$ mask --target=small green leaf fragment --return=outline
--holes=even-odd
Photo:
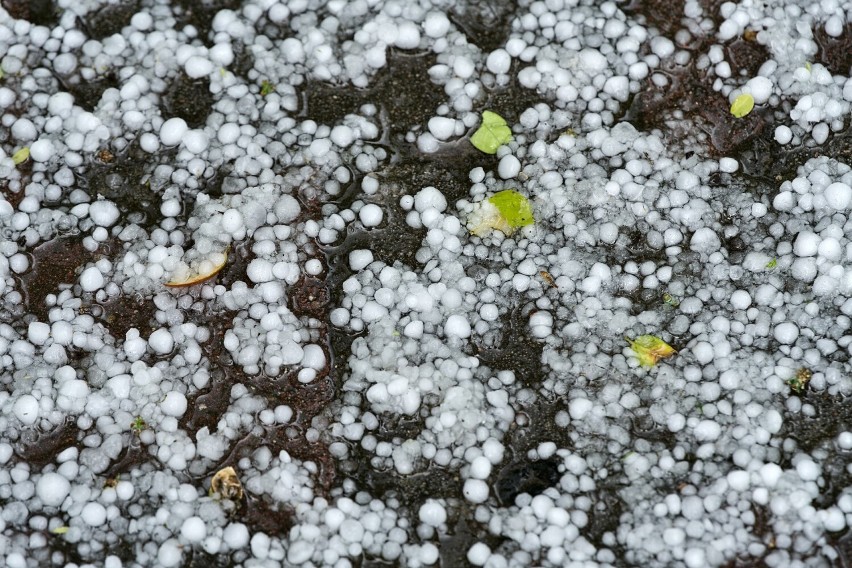
[[[677,353],[672,347],[658,337],[651,335],[642,335],[633,340],[627,338],[630,347],[637,357],[641,365],[645,367],[653,367],[661,359],[669,357]]]
[[[69,527],[67,526],[58,526],[51,530],[50,532],[56,535],[61,535],[65,534],[69,531]]]
[[[30,151],[29,147],[24,147],[17,151],[12,155],[13,162],[16,166],[28,160],[30,155]]]
[[[787,381],[787,382],[791,389],[796,394],[800,394],[806,389],[813,373],[807,368],[800,368],[792,378]]]
[[[514,190],[503,190],[490,197],[489,201],[495,205],[500,214],[513,229],[518,228],[532,224],[534,220],[531,204],[526,197]]]
[[[777,260],[778,259],[774,258],[768,262],[764,267],[771,270],[777,267]]]
[[[664,303],[675,308],[679,306],[679,301],[673,296],[669,293],[667,292],[663,294],[663,299]]]
[[[477,209],[469,216],[467,225],[470,232],[478,236],[484,236],[492,230],[498,230],[509,236],[518,228],[535,223],[531,204],[526,197],[512,189],[499,192],[479,203]]]
[[[261,85],[260,94],[264,97],[274,92],[275,92],[275,87],[272,83],[267,80],[264,80]]]
[[[744,93],[737,96],[731,106],[730,111],[733,116],[737,118],[741,118],[749,114],[753,110],[755,102],[753,96],[748,93]]]
[[[473,146],[484,153],[491,154],[495,154],[499,146],[507,143],[512,140],[511,130],[504,119],[499,115],[491,111],[485,110],[482,114],[482,123],[470,140]]]
[[[131,429],[134,433],[138,435],[147,428],[147,424],[145,420],[141,416],[137,416],[131,424]]]

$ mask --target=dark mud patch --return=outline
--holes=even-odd
[[[74,284],[82,267],[96,259],[96,254],[89,251],[84,247],[80,237],[66,237],[51,240],[36,247],[32,252],[32,269],[21,277],[26,309],[36,316],[39,321],[48,321],[47,315],[51,306],[45,304],[45,299],[48,294],[56,294],[62,284],[70,286]]]
[[[213,19],[218,12],[225,9],[239,11],[241,4],[240,0],[177,0],[176,4],[179,7],[177,28],[187,25],[193,25],[197,31],[199,38],[206,42],[210,39],[211,25]]]
[[[336,125],[348,114],[357,113],[362,105],[378,103],[388,116],[389,142],[403,143],[402,137],[410,128],[424,124],[427,119],[434,115],[435,110],[445,99],[442,89],[431,82],[428,71],[435,63],[434,55],[409,55],[396,50],[389,50],[386,65],[371,82],[370,88],[358,89],[350,85],[337,86],[315,81],[308,82],[304,90],[306,101],[305,116],[321,124]]]
[[[13,18],[26,20],[36,25],[41,25],[51,27],[58,22],[60,14],[60,9],[55,0],[3,0],[2,5],[9,13]]]
[[[69,418],[63,423],[46,432],[38,429],[31,429],[22,431],[21,436],[14,448],[15,455],[20,459],[36,469],[40,469],[55,460],[61,452],[71,447],[84,448],[81,441],[82,433],[76,424],[75,420]]]
[[[508,73],[510,78],[508,85],[493,88],[488,94],[487,101],[482,105],[483,110],[487,109],[495,112],[507,120],[508,125],[517,124],[523,111],[536,105],[542,103],[549,107],[553,103],[544,99],[535,91],[522,86],[517,79],[517,74],[524,65],[519,61],[514,59]],[[480,160],[479,165],[485,167],[489,166],[489,160],[494,159],[492,167],[496,167],[497,161],[495,156],[488,156],[474,149]],[[473,149],[472,145],[466,144]]]
[[[288,289],[288,305],[293,313],[299,317],[305,316],[324,321],[327,317],[330,304],[330,292],[327,285],[323,280],[305,275],[302,275],[298,281]]]
[[[164,96],[163,103],[163,119],[178,117],[184,119],[189,128],[196,128],[203,127],[215,101],[210,91],[210,83],[208,79],[194,80],[185,75],[181,74],[172,83]]]
[[[732,73],[749,78],[757,75],[760,68],[769,58],[770,54],[767,48],[755,40],[752,35],[747,32],[746,36],[736,38],[727,43],[724,47],[726,55],[726,59],[730,65]]]
[[[848,396],[838,395],[830,395],[824,392],[815,392],[806,388],[802,395],[802,403],[813,406],[814,412],[811,417],[801,413],[784,412],[784,428],[778,436],[784,436],[794,439],[797,443],[799,450],[810,452],[821,445],[834,439],[842,431],[852,431],[852,406]]]
[[[88,32],[89,37],[99,40],[120,32],[125,26],[129,25],[132,17],[141,8],[141,1],[137,1],[123,2],[115,4],[110,4],[86,15],[85,19],[81,22],[82,28]]]
[[[117,74],[114,69],[108,69],[94,79],[88,81],[78,74],[67,76],[56,76],[63,89],[73,95],[75,104],[87,111],[92,112],[100,101],[103,94],[107,89],[114,88],[118,89],[121,85]]]
[[[134,437],[130,442],[124,446],[117,456],[109,465],[102,475],[105,479],[110,480],[118,479],[122,475],[132,470],[136,469],[149,462],[160,463],[156,459],[148,450],[147,446],[141,443],[138,438]]]
[[[640,22],[644,22],[647,26],[657,28],[663,36],[672,38],[678,30],[682,28],[681,21],[684,16],[684,8],[685,2],[681,0],[670,1],[666,0],[631,0],[619,2],[619,6],[625,14],[634,17]]]
[[[473,354],[485,365],[495,371],[504,370],[511,370],[520,383],[529,386],[539,386],[545,377],[546,371],[541,364],[543,344],[530,337],[528,324],[530,313],[522,308],[516,308],[502,318],[499,325],[495,326],[483,335],[481,339],[473,339],[472,344]]]
[[[498,499],[503,506],[512,506],[517,496],[525,493],[534,496],[541,494],[548,488],[557,484],[561,476],[559,470],[560,460],[553,458],[545,460],[537,460],[533,461],[522,458],[511,462],[501,469],[494,484],[495,492]]]
[[[852,69],[852,23],[847,22],[840,36],[835,38],[826,33],[824,25],[818,24],[813,31],[813,36],[818,48],[815,60],[822,64],[834,75],[849,76]]]
[[[137,329],[141,337],[148,337],[154,328],[153,322],[156,309],[153,303],[144,299],[141,295],[137,296],[123,296],[108,300],[102,304],[102,322],[113,337],[120,341],[124,339],[128,331],[133,328]]]
[[[504,45],[510,34],[512,21],[519,7],[517,2],[506,0],[497,0],[475,1],[467,0],[453,3],[452,11],[448,15],[450,21],[458,28],[463,31],[468,41],[481,49],[484,53],[488,53]]]
[[[85,177],[78,177],[79,186],[86,191],[94,201],[100,196],[115,202],[122,214],[122,218],[140,225],[150,227],[164,218],[160,212],[161,195],[152,187],[148,177],[160,163],[167,163],[177,150],[167,150],[153,154],[149,154],[141,149],[138,143],[134,143],[122,151],[105,151],[94,157]]]

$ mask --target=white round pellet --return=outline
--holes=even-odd
[[[102,504],[95,502],[90,502],[85,505],[80,513],[80,516],[84,523],[90,526],[94,527],[103,525],[106,521],[107,512],[105,508]]]
[[[464,317],[457,314],[452,314],[447,320],[443,330],[448,337],[468,338],[471,334],[471,327],[469,321]]]
[[[359,212],[359,218],[362,224],[366,227],[376,227],[380,225],[383,219],[383,211],[378,205],[370,203],[362,207]]]
[[[81,288],[86,292],[93,292],[104,287],[105,281],[104,277],[100,270],[95,266],[90,266],[83,271],[80,276],[80,280]]]
[[[469,479],[465,481],[463,488],[463,495],[470,503],[479,504],[484,502],[488,499],[489,491],[488,485],[484,480]]]
[[[500,159],[498,166],[498,173],[502,179],[510,179],[516,177],[520,171],[521,167],[520,161],[513,155],[509,154]]]
[[[438,527],[447,521],[447,514],[444,506],[434,499],[429,499],[419,508],[419,518],[421,522],[429,526]]]
[[[90,204],[89,209],[89,216],[96,225],[103,227],[110,227],[118,221],[120,215],[118,207],[112,201],[104,200],[99,200]]]
[[[30,145],[30,158],[36,162],[47,162],[52,158],[55,152],[55,148],[53,142],[48,139],[39,139]]]
[[[39,416],[39,404],[36,398],[29,394],[24,394],[16,401],[13,407],[13,412],[20,422],[26,425],[33,425]]]
[[[486,66],[491,73],[498,74],[504,74],[509,71],[511,64],[511,57],[507,51],[501,48],[493,51],[489,54],[486,60]]]
[[[207,533],[206,523],[199,516],[192,516],[183,521],[181,528],[181,535],[187,540],[191,542],[200,542],[206,537]]]
[[[182,548],[177,539],[172,538],[165,541],[160,547],[157,554],[157,559],[164,568],[170,568],[178,565],[181,563],[183,554],[182,552]]]
[[[209,148],[209,138],[203,130],[197,129],[193,129],[186,132],[182,139],[183,142],[186,149],[194,154],[200,154]]]
[[[772,93],[773,85],[771,80],[762,76],[757,76],[748,81],[745,86],[745,91],[750,93],[754,99],[754,103],[758,105],[766,103]]]
[[[484,566],[491,555],[491,550],[487,545],[481,542],[478,542],[471,546],[467,553],[467,558],[470,563],[475,566]]]
[[[450,22],[446,15],[442,12],[429,12],[423,22],[423,28],[426,35],[432,38],[440,38],[446,35],[450,26]]]
[[[737,171],[739,167],[739,163],[735,158],[724,157],[719,160],[719,166],[721,171],[727,173],[733,173]]]
[[[57,473],[50,472],[42,475],[36,485],[36,494],[45,506],[53,507],[57,507],[61,505],[70,492],[71,486],[70,482],[63,476]]]
[[[350,252],[349,259],[350,268],[354,271],[358,271],[363,269],[371,263],[373,262],[373,255],[371,251],[366,249],[359,249]]]
[[[484,456],[478,456],[471,462],[470,471],[471,478],[486,480],[491,473],[492,465],[490,460]]]
[[[214,69],[214,65],[209,59],[198,56],[193,56],[188,59],[184,65],[184,69],[187,75],[191,78],[196,79],[208,76]]]
[[[185,121],[181,118],[176,117],[166,120],[162,125],[160,131],[160,141],[166,146],[175,146],[180,143],[183,138],[188,131],[188,127]]]
[[[186,397],[182,393],[175,391],[169,391],[160,404],[160,408],[163,413],[168,416],[181,417],[186,411],[188,403]]]
[[[775,128],[774,137],[775,141],[783,145],[790,143],[792,139],[793,135],[792,131],[787,125],[781,125]]]
[[[852,203],[852,187],[846,183],[836,182],[825,188],[824,193],[826,203],[835,210],[842,211],[848,209]]]
[[[774,327],[773,335],[778,342],[782,344],[789,345],[795,343],[799,335],[799,328],[794,322],[783,322]]]
[[[151,333],[148,340],[148,344],[155,353],[162,355],[170,353],[174,346],[174,338],[168,330],[164,328],[159,328]]]

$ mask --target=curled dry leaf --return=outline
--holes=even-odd
[[[220,272],[225,265],[228,257],[227,251],[210,253],[206,258],[194,262],[188,265],[183,263],[173,272],[171,280],[165,283],[166,287],[186,287],[203,282],[213,277]]]
[[[645,367],[652,367],[661,359],[669,357],[677,353],[672,347],[658,337],[651,335],[642,335],[632,340],[627,338],[630,348],[636,355],[641,365]]]
[[[209,493],[210,497],[217,497],[221,499],[226,499],[234,501],[240,501],[243,495],[243,489],[241,484],[233,467],[229,466],[218,471],[212,478]]]

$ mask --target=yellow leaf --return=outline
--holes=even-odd
[[[12,156],[13,162],[16,166],[28,160],[30,155],[30,151],[29,147],[24,147],[15,152]]]
[[[197,260],[190,265],[181,265],[174,272],[170,281],[166,282],[165,286],[174,288],[191,286],[205,281],[210,279],[220,272],[227,262],[228,252],[226,249],[224,252],[213,252],[203,259]]]
[[[661,359],[669,357],[677,353],[674,349],[664,341],[653,335],[642,335],[633,340],[626,338],[629,344],[631,349],[639,360],[640,364],[645,367],[652,367]]]
[[[738,96],[731,105],[730,111],[733,116],[737,118],[741,118],[749,114],[753,110],[755,102],[753,96],[748,93],[743,93]]]
[[[51,530],[51,533],[58,535],[62,535],[68,532],[69,528],[68,526],[60,526]]]

